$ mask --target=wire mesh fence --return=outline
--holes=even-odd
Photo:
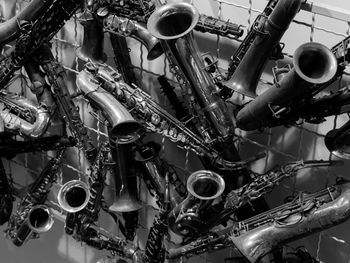
[[[266,129],[262,132],[245,132],[237,128],[235,134],[242,158],[246,158],[260,151],[266,151],[266,157],[252,164],[251,169],[258,172],[265,172],[275,165],[289,161],[317,159],[330,159],[334,158],[323,145],[323,140],[326,132],[340,126],[347,120],[349,116],[345,115],[330,117],[324,122],[318,125],[301,123],[288,127],[281,127]],[[349,11],[331,5],[327,6],[315,2],[305,1],[300,12],[296,16],[281,40],[285,45],[282,53],[286,56],[282,61],[268,62],[260,82],[270,86],[273,80],[271,71],[271,67],[290,63],[296,48],[307,41],[319,42],[329,47],[333,46],[349,35],[350,27]],[[230,57],[239,45],[256,18],[261,13],[268,1],[248,0],[195,0],[190,2],[202,13],[239,24],[245,30],[245,34],[239,39],[231,39],[206,33],[195,33],[199,48],[202,53],[210,52],[212,56],[218,61],[219,68],[223,71],[227,70]],[[76,104],[79,108],[80,115],[91,136],[98,145],[108,138],[106,127],[99,117],[95,115],[87,100],[83,98],[75,83],[76,76],[82,68],[83,63],[75,56],[75,49],[82,45],[83,35],[82,27],[75,15],[54,38],[52,42],[52,50],[57,60],[64,65],[67,75],[67,83]],[[135,72],[138,78],[138,86],[148,93],[166,109],[172,111],[171,105],[164,95],[159,92],[159,85],[155,79],[163,74],[178,90],[178,84],[164,55],[154,61],[146,61],[147,51],[143,45],[136,41],[128,38],[129,51]],[[281,198],[305,189],[314,190],[329,184],[339,175],[346,176],[347,162],[343,168],[335,168],[315,169],[300,173],[293,179],[283,184],[267,198],[272,206],[276,205]],[[5,163],[7,173],[13,175],[14,181],[20,188],[27,185],[33,181],[32,174],[37,175],[47,159],[47,153],[33,155],[29,154],[19,155]],[[162,144],[162,155],[171,160],[178,159],[172,164],[178,169],[184,173],[184,179],[199,166],[194,160],[195,156],[186,149],[173,149],[177,147],[163,136],[155,135],[153,138]],[[87,164],[82,150],[74,148],[70,153],[66,154],[62,169],[63,173],[84,180],[87,174]],[[140,238],[135,240],[136,245],[144,246],[144,238],[150,226],[152,220],[147,219],[157,208],[151,198],[146,196],[144,201],[149,209],[142,209],[144,221],[141,226]],[[329,237],[334,241],[344,242],[348,248],[348,241],[331,233],[323,232],[318,237],[318,247],[309,246],[320,260],[321,238]],[[20,93],[29,96],[25,73],[20,71],[18,80],[11,85],[9,89],[18,89]],[[107,54],[107,63],[114,66],[114,57],[110,43],[106,36],[104,47]],[[329,89],[334,90],[348,86],[347,72],[344,77]],[[213,257],[206,255],[200,257],[203,262],[217,262]],[[23,8],[29,1],[17,1],[17,12]],[[144,188],[139,186],[141,196]],[[14,176],[22,172],[25,176]],[[121,234],[114,227],[115,234]],[[48,153],[48,158],[52,158],[52,153]],[[233,254],[232,250],[226,254]]]

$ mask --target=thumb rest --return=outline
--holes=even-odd
[[[350,183],[339,180],[337,184],[312,194],[307,194],[303,193],[298,196],[292,201],[246,220],[239,222],[219,233],[211,233],[201,238],[182,247],[169,250],[168,258],[175,258],[192,255],[225,248],[232,246],[238,249],[249,262],[255,263],[268,253],[282,245],[292,241],[334,226],[343,222],[349,218],[350,196]]]
[[[12,239],[13,243],[17,246],[21,246],[29,238],[38,236],[38,233],[45,232],[49,230],[53,224],[53,220],[51,212],[48,207],[44,205],[51,187],[56,178],[57,171],[60,167],[60,161],[64,152],[64,149],[57,151],[56,156],[48,162],[25,196],[20,202],[15,213],[10,218],[8,226],[6,230],[6,235]]]
[[[200,138],[185,126],[186,125],[175,118],[166,111],[157,103],[151,98],[151,96],[139,88],[133,85],[135,88],[131,87],[123,81],[121,75],[111,67],[105,64],[95,64],[90,62],[85,65],[85,73],[81,72],[81,76],[88,76],[102,86],[102,88],[109,92],[127,109],[137,118],[144,121],[143,124],[147,131],[158,133],[181,145],[186,149],[190,149],[199,155],[208,157],[212,164],[224,170],[237,169],[243,168],[250,160],[235,162],[225,160],[220,156],[218,152],[214,150]]]

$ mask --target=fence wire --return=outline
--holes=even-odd
[[[306,137],[312,136],[323,139],[325,135],[319,131],[319,127],[301,124],[295,127],[298,132],[299,138],[295,141],[299,141],[297,150],[292,152],[286,151],[280,144],[276,144],[273,136],[275,129],[269,129],[266,138],[263,142],[256,139],[237,129],[236,134],[241,143],[247,143],[267,151],[267,155],[263,163],[261,170],[267,170],[273,156],[278,155],[288,160],[299,160],[305,157],[305,151],[307,150],[302,147]],[[241,24],[246,30],[250,28],[256,16],[261,13],[262,9],[253,8],[255,3],[268,2],[259,0],[246,0],[242,1],[228,0],[205,0],[209,3],[210,9],[203,11],[213,12],[214,16],[225,20],[230,19],[231,22],[236,22],[234,17],[229,17],[228,12],[224,12],[228,7],[238,13],[242,13],[243,18]],[[332,28],[325,27],[317,23],[319,16],[330,21],[337,20],[337,17],[325,17],[320,14],[304,11],[303,17],[312,21],[310,22],[300,20],[298,14],[292,23],[305,28],[299,30],[303,32],[308,32],[309,41],[315,41],[315,35],[321,32],[326,34],[331,39],[333,38],[338,39],[345,38],[349,33],[350,25],[349,21],[344,22],[342,27]],[[73,38],[62,37],[62,34],[58,33],[53,39],[53,51],[58,61],[62,62],[66,71],[75,75],[79,73],[79,62],[77,58],[74,59],[74,63],[65,64],[65,52],[74,50],[81,45],[81,34],[76,16],[69,22],[73,22]],[[147,83],[143,82],[144,77],[154,79],[162,75],[166,75],[171,84],[178,85],[168,66],[166,59],[163,57],[162,68],[157,72],[154,71],[154,64],[144,61],[144,48],[140,43],[139,50],[139,58],[133,60],[138,62],[133,66],[139,77],[142,84],[141,88],[148,90]],[[23,169],[32,173],[40,173],[39,169],[32,167],[29,161],[30,154],[24,154],[24,158],[15,158],[9,161],[7,167],[7,173],[13,173],[14,166],[21,166]],[[73,172],[80,178],[85,176],[86,164],[82,157],[83,153],[79,149],[77,162],[73,164],[64,163],[63,166]],[[87,126],[90,133],[96,135],[97,144],[100,145],[101,141],[109,137],[104,131],[105,127],[101,129],[103,124],[97,117],[97,123],[93,127]],[[84,122],[88,123],[89,111],[88,101],[80,98],[80,113]],[[217,36],[216,42],[215,52],[217,59],[221,59],[221,47],[225,38]],[[189,172],[189,152],[184,149],[183,154],[185,156],[183,164],[179,169]],[[329,122],[333,122],[332,128],[337,128],[339,117],[335,115],[334,119],[330,118]],[[162,153],[167,151],[166,143],[167,139],[163,136],[161,139],[162,149]],[[197,0],[192,3],[200,9],[204,0]],[[317,258],[319,258],[320,245],[322,241],[321,237],[322,232],[319,237],[319,242],[317,252]],[[23,3],[29,1],[18,1],[18,11],[24,6]],[[214,262],[207,255],[201,256],[207,262]],[[294,181],[292,190],[294,193],[297,182]],[[291,59],[292,53],[288,52],[284,54]],[[269,79],[262,79],[267,83],[271,83]],[[22,85],[24,93],[26,89],[26,85]],[[334,239],[338,239],[335,236],[327,235]],[[233,40],[239,44],[242,40]],[[26,179],[25,184],[31,180]],[[165,100],[160,102],[163,105]],[[329,159],[333,158],[330,154]],[[231,250],[230,255],[234,254]],[[285,43],[287,47],[289,43]],[[159,63],[158,59],[155,63]],[[319,140],[315,139],[315,143]],[[245,147],[250,147],[245,144]]]

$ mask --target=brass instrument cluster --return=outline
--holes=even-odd
[[[245,33],[243,26],[200,13],[194,5],[184,2],[166,3],[162,1],[142,0],[111,1],[107,0],[32,0],[18,14],[0,24],[0,45],[4,50],[0,57],[0,158],[11,160],[18,154],[38,152],[54,154],[28,189],[16,189],[14,180],[0,159],[0,225],[7,224],[6,235],[17,247],[51,229],[53,222],[52,209],[59,209],[64,215],[64,232],[77,240],[95,248],[109,250],[113,259],[126,258],[135,263],[145,262],[160,263],[166,260],[192,256],[233,246],[247,262],[257,263],[266,255],[282,247],[289,242],[344,222],[350,215],[350,183],[345,179],[338,180],[336,184],[314,193],[301,194],[281,206],[269,209],[264,197],[287,177],[294,177],[300,169],[342,164],[342,161],[304,160],[280,165],[262,174],[257,174],[250,169],[250,163],[264,157],[266,153],[250,154],[250,158],[242,159],[237,148],[237,129],[249,131],[278,126],[295,124],[301,120],[315,124],[325,121],[326,117],[350,112],[350,98],[348,89],[341,89],[322,97],[317,95],[342,77],[349,60],[350,37],[346,38],[331,48],[316,42],[304,43],[295,50],[292,66],[274,69],[275,80],[264,93],[257,94],[258,83],[268,61],[283,58],[281,39],[300,10],[305,0],[270,0]],[[143,89],[136,77],[127,40],[130,36],[147,49],[147,60],[155,60],[162,56],[166,59],[176,80],[174,86],[164,75],[158,78],[163,93],[173,107],[171,111]],[[74,91],[72,92],[65,68],[54,56],[54,50],[50,43],[54,36],[74,15],[83,28],[82,44],[76,50],[77,62]],[[231,57],[227,71],[218,78],[218,67],[212,56],[201,57],[193,31],[212,34],[237,40],[244,37]],[[341,127],[331,130],[325,135],[325,145],[335,156],[350,159],[350,120]],[[146,205],[139,192],[148,193],[155,201],[157,211],[143,248],[137,247],[133,242],[139,227],[140,215]],[[66,150],[72,146],[82,150],[89,171],[79,171],[86,176],[72,179],[60,169],[70,157]],[[164,150],[165,139],[182,149],[187,163],[196,158],[202,168],[190,173],[178,168]],[[91,132],[95,130],[81,115],[77,98],[87,101],[98,123],[105,127],[105,140]],[[111,217],[119,227],[122,236],[111,233],[98,224],[101,213]],[[12,89],[22,67],[27,91],[20,94]],[[106,33],[109,34],[115,57],[115,67],[109,63],[105,50]],[[237,93],[249,97],[252,101],[236,105]],[[174,236],[183,241],[175,246],[172,240]],[[13,203],[17,196],[20,200],[15,210]],[[294,255],[308,254],[300,249]],[[190,158],[189,151],[196,155]]]

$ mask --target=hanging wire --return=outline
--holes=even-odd
[[[310,42],[313,42],[315,27],[315,20],[316,14],[314,13],[312,13],[312,20],[310,28]]]

